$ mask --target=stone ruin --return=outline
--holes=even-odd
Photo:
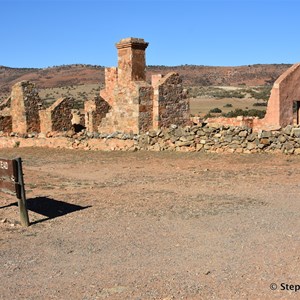
[[[76,124],[80,125],[81,121],[80,114],[77,109],[73,109],[74,103],[75,100],[71,97],[64,97],[59,99],[48,108],[43,110],[40,110],[39,113],[41,127],[40,128],[40,132],[47,133],[55,131],[57,132],[62,131],[66,131],[74,129],[74,125]]]
[[[34,84],[27,81],[23,81],[15,84],[12,88],[12,92],[10,97],[5,102],[1,104],[0,109],[0,131],[12,132],[11,131],[23,134],[29,132],[40,132],[40,125],[39,110],[41,106],[41,100],[38,94],[38,92]]]
[[[189,103],[183,88],[180,76],[176,73],[171,73],[164,77],[161,75],[152,75],[152,85],[146,82],[146,70],[145,51],[148,45],[143,39],[133,38],[127,38],[121,40],[116,46],[118,50],[118,67],[105,68],[105,89],[100,92],[100,98],[104,99],[109,105],[110,109],[106,115],[101,121],[95,119],[96,124],[92,127],[98,126],[98,132],[108,132],[115,131],[139,133],[160,127],[167,127],[171,124],[184,125],[189,121]],[[86,103],[86,111],[90,109],[90,104]]]
[[[37,133],[42,133],[47,136],[52,132],[65,132],[69,130],[79,131],[84,127],[88,133],[112,133],[119,132],[129,134],[140,134],[161,128],[167,128],[171,125],[184,126],[189,123],[189,104],[186,92],[183,88],[181,77],[176,73],[170,73],[165,76],[159,74],[151,76],[151,84],[146,81],[146,68],[145,51],[148,45],[143,39],[135,38],[126,38],[115,44],[118,52],[118,67],[105,68],[105,89],[101,90],[99,95],[85,102],[84,109],[82,113],[74,109],[75,99],[67,97],[59,99],[47,109],[42,109],[41,100],[34,84],[27,81],[16,83],[12,88],[11,96],[5,101],[0,104],[0,131],[8,133],[13,132],[18,134]],[[212,124],[248,127],[254,131],[265,130],[277,130],[288,125],[300,125],[300,63],[294,65],[280,76],[274,83],[269,100],[266,114],[263,119],[248,117],[226,118],[213,118],[207,119],[208,125]]]
[[[84,116],[74,109],[74,99],[68,97],[59,99],[47,109],[42,109],[41,102],[34,84],[27,81],[23,81],[13,86],[11,96],[8,100],[1,104],[0,111],[0,131],[24,134],[32,132],[46,134],[50,132],[59,132],[71,130],[75,127],[86,128],[87,132],[103,132],[110,133],[115,132],[132,133],[137,134],[161,127],[167,127],[172,124],[183,125],[187,124],[189,120],[189,104],[180,76],[176,73],[171,73],[165,76],[159,75],[152,76],[152,85],[146,82],[146,68],[145,51],[148,45],[143,39],[135,38],[126,38],[116,44],[118,52],[118,67],[105,68],[105,89],[100,91],[100,95],[91,100],[86,101],[84,107]]]

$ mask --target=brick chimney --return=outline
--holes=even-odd
[[[130,37],[120,40],[121,41],[115,45],[118,50],[118,83],[121,85],[127,85],[131,81],[145,81],[146,77],[145,70],[146,66],[145,55],[145,50],[149,44],[143,39]]]

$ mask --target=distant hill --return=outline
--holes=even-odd
[[[270,85],[291,65],[287,64],[258,64],[254,65],[233,67],[217,67],[207,66],[185,65],[171,67],[167,66],[147,66],[147,80],[150,80],[151,75],[160,73],[165,75],[169,72],[177,72],[182,76],[184,84],[188,86],[230,85],[234,86],[241,85],[253,86],[254,85]],[[73,85],[92,84],[104,84],[104,67],[91,65],[75,64],[77,65],[70,65],[56,66],[42,69],[34,68],[13,68],[0,66],[0,96],[9,93],[12,85],[22,80],[29,80],[35,82],[38,88],[46,88],[61,87]]]

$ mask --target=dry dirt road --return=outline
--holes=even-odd
[[[121,153],[88,152],[68,150],[30,149],[0,150],[0,157],[10,158],[21,156],[24,160],[24,171],[30,218],[33,223],[29,228],[22,228],[18,223],[18,210],[13,197],[0,194],[0,300],[79,299],[86,300],[107,299],[300,299],[300,291],[296,292],[300,279],[300,157],[277,155],[221,155],[190,153],[151,153],[147,152]],[[269,288],[272,283],[277,285],[276,291]]]

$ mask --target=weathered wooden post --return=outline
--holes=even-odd
[[[15,159],[15,160],[18,166],[17,168],[18,172],[18,181],[20,192],[19,198],[17,194],[18,202],[18,204],[20,212],[20,220],[22,225],[25,226],[29,226],[30,223],[29,222],[28,212],[26,202],[26,196],[24,183],[22,166],[22,162],[21,158],[20,158]]]
[[[0,159],[0,191],[8,193],[13,194],[17,197],[20,214],[20,221],[23,226],[29,226],[29,220],[27,208],[26,203],[26,197],[24,183],[22,167],[22,162],[21,158],[17,158],[12,160]]]

